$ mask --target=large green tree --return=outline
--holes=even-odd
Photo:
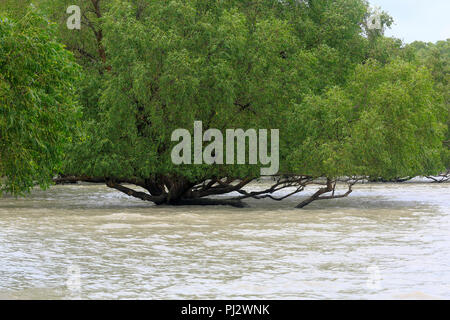
[[[28,190],[36,184],[46,187],[55,174],[59,172],[64,145],[68,143],[76,123],[77,107],[76,100],[77,94],[73,84],[79,76],[79,69],[74,61],[72,53],[64,49],[63,45],[56,41],[54,25],[32,10],[17,20],[8,17],[2,13],[0,17],[0,192],[8,192],[16,195]]]
[[[362,0],[311,0],[307,1],[247,0],[208,1],[194,0],[63,1],[41,0],[41,6],[60,26],[60,38],[75,55],[83,67],[85,76],[79,90],[84,111],[83,134],[75,137],[63,172],[77,180],[104,181],[109,186],[130,195],[159,204],[222,204],[242,205],[241,200],[248,198],[276,198],[273,192],[294,187],[292,194],[300,192],[308,185],[324,177],[324,187],[298,207],[304,206],[315,200],[337,198],[351,194],[351,185],[358,179],[369,176],[390,179],[395,177],[438,173],[442,168],[445,109],[442,96],[429,70],[411,61],[400,41],[383,37],[383,30],[368,30],[366,22],[371,13],[367,2]],[[260,165],[175,165],[171,160],[171,134],[175,129],[184,128],[191,131],[195,120],[202,121],[204,130],[211,128],[280,129],[280,171],[275,183],[266,190],[256,192],[243,188],[260,176]],[[82,11],[82,30],[65,29],[65,9],[70,4],[79,4]],[[342,194],[336,193],[336,182],[345,175],[350,190]],[[208,200],[212,196],[234,192],[241,193],[230,200]],[[384,12],[382,18],[384,28],[392,23],[392,19]],[[135,190],[125,184],[140,186],[145,192]]]

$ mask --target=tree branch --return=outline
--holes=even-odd
[[[158,205],[164,203],[167,197],[163,196],[153,196],[143,192],[139,192],[124,186],[115,182],[111,180],[107,180],[106,185],[110,188],[116,189],[117,190],[129,196],[131,196],[140,199],[144,201],[149,201],[154,203]]]
[[[315,201],[324,200],[338,199],[348,197],[353,191],[352,189],[353,185],[359,180],[354,180],[351,182],[347,181],[348,185],[348,191],[344,194],[339,195],[335,195],[336,185],[336,181],[333,182],[331,179],[327,178],[327,180],[326,187],[322,188],[319,189],[315,194],[298,205],[295,207],[300,209],[305,207]],[[321,196],[329,192],[333,193],[329,196]]]

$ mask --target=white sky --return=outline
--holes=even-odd
[[[393,36],[401,39],[408,43],[418,40],[426,42],[435,42],[439,40],[445,40],[450,38],[450,0],[369,0],[372,6],[379,6],[383,10],[388,12],[394,19],[394,24],[390,29],[386,31],[386,36]]]

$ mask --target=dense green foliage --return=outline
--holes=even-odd
[[[300,140],[304,141],[292,155],[292,162],[298,165],[297,170],[303,170],[308,174],[316,176],[326,175],[332,177],[356,175],[360,176],[381,177],[386,179],[435,173],[442,169],[441,156],[442,139],[445,127],[439,120],[445,115],[439,96],[434,89],[430,74],[425,68],[418,69],[414,66],[401,60],[395,60],[383,66],[374,60],[369,60],[366,64],[358,66],[344,88],[334,87],[322,95],[308,97],[305,102],[299,105],[297,111],[293,117],[295,131],[303,133]]]
[[[173,165],[170,156],[174,143],[169,140],[174,129],[183,128],[193,131],[193,121],[202,120],[204,128],[247,128],[280,129],[280,172],[290,183],[293,176],[306,176],[310,179],[325,177],[330,181],[343,176],[373,177],[387,179],[409,176],[438,174],[449,164],[448,150],[442,147],[448,126],[448,41],[434,45],[417,43],[404,47],[400,40],[384,37],[383,30],[368,30],[366,22],[371,13],[365,0],[311,0],[307,1],[247,0],[206,1],[198,0],[91,0],[87,1],[37,0],[38,5],[50,19],[58,22],[60,40],[74,53],[85,74],[77,90],[83,107],[83,132],[75,134],[62,173],[77,176],[103,178],[111,186],[132,195],[159,203],[175,203],[181,199],[198,198],[235,191],[259,175],[259,165]],[[65,28],[66,9],[71,3],[80,5],[83,15],[81,31]],[[118,182],[130,182],[145,188],[153,198],[123,188]],[[382,13],[383,29],[394,22],[388,14]],[[243,181],[236,189],[229,184],[235,180]],[[296,180],[297,185],[303,186],[304,180]],[[216,183],[198,186],[210,180]]]
[[[71,136],[76,114],[76,92],[73,84],[77,77],[78,69],[69,51],[65,50],[61,44],[56,41],[53,27],[44,19],[33,12],[30,12],[17,21],[2,15],[0,19],[0,175],[0,192],[18,194],[29,189],[37,183],[45,188],[59,168],[63,153],[62,148]]]
[[[442,114],[443,120],[447,119],[447,128],[450,128],[450,38],[445,41],[439,41],[435,44],[431,43],[415,42],[407,46],[406,50],[411,51],[415,53],[416,62],[427,67],[431,72],[433,77],[436,90],[443,96],[444,102],[444,108],[447,112]],[[450,169],[450,130],[447,130],[447,135],[444,143],[446,147],[443,155],[447,170]]]

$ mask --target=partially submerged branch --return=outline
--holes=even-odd
[[[178,206],[188,206],[192,205],[205,206],[230,206],[238,208],[244,208],[248,207],[248,205],[242,201],[230,199],[213,199],[202,198],[198,199],[181,199],[173,203],[173,205]]]
[[[449,181],[450,181],[450,170],[449,170],[445,173],[441,174],[438,176],[437,177],[429,176],[425,177],[431,180],[436,183],[443,183]]]
[[[347,180],[346,183],[348,183],[348,190],[346,193],[337,195],[335,194],[336,190],[337,180],[334,181],[328,178],[327,179],[326,186],[320,189],[309,198],[305,200],[295,207],[300,209],[305,207],[315,201],[324,200],[328,200],[344,198],[348,197],[353,191],[352,189],[353,185],[359,180]],[[329,193],[333,193],[327,197],[322,195]]]
[[[130,196],[146,201],[154,202],[156,204],[163,204],[165,200],[165,196],[153,196],[144,192],[139,192],[127,187],[126,187],[111,180],[107,181],[107,187],[115,189]]]
[[[261,191],[255,192],[248,192],[242,189],[238,190],[238,192],[243,195],[234,199],[241,200],[249,198],[257,199],[261,199],[268,198],[275,201],[281,201],[298,193],[302,192],[307,184],[313,181],[313,179],[309,177],[288,177],[287,178],[279,177],[276,183],[269,188]],[[274,197],[272,194],[287,188],[292,188],[294,187],[297,189],[292,192],[282,197]]]
[[[194,183],[189,181],[182,177],[174,176],[161,176],[145,179],[132,178],[126,179],[112,178],[64,176],[54,180],[56,184],[83,182],[104,183],[109,187],[135,198],[161,205],[165,204],[179,206],[191,205],[210,206],[225,205],[240,208],[248,206],[242,200],[249,199],[268,199],[276,201],[282,201],[305,190],[306,186],[313,184],[318,184],[317,180],[308,176],[280,176],[268,188],[258,191],[245,191],[245,187],[254,180],[253,178],[237,179],[229,177],[214,178]],[[352,194],[352,187],[360,178],[349,178],[338,182],[343,182],[349,185],[348,192],[341,194],[336,194],[336,187],[338,180],[327,179],[325,185],[309,198],[299,204],[296,208],[303,208],[315,201],[344,198]],[[207,198],[213,196],[226,195],[236,191],[240,196],[225,199]],[[123,184],[139,186],[148,192],[137,191]],[[289,188],[289,192],[277,197],[275,193]]]

